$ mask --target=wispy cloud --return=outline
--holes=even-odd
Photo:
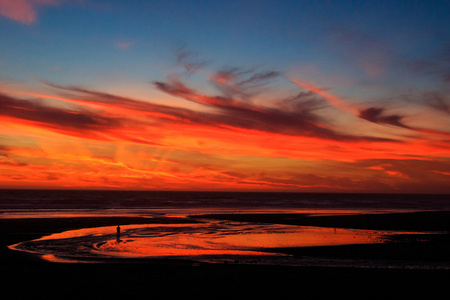
[[[324,89],[315,88],[312,84],[308,85],[296,83],[303,88],[295,94],[268,98],[259,102],[260,93],[271,90],[271,84],[281,79],[279,72],[269,70],[264,72],[257,69],[229,68],[213,72],[207,79],[217,91],[216,95],[210,96],[191,88],[181,79],[182,75],[173,74],[165,81],[153,81],[155,88],[169,95],[205,106],[206,110],[198,110],[158,104],[74,86],[63,86],[43,81],[48,86],[56,89],[61,100],[84,105],[94,105],[91,110],[82,109],[75,112],[61,111],[61,115],[53,120],[63,119],[66,123],[59,123],[67,129],[69,120],[81,122],[79,127],[83,127],[91,134],[103,132],[100,136],[114,132],[117,137],[121,127],[133,128],[161,126],[165,124],[183,124],[191,126],[206,126],[212,129],[229,130],[254,130],[259,132],[342,142],[395,142],[395,139],[366,135],[349,134],[332,125],[326,114],[320,114],[328,103],[355,113],[355,109]],[[360,117],[379,124],[395,123],[393,116],[384,116],[381,110],[373,111],[369,109],[362,112]],[[45,112],[40,118],[50,113],[48,108],[34,107]],[[402,125],[400,116],[395,125]],[[134,120],[129,120],[129,115],[135,115]],[[139,142],[137,135],[133,140]],[[20,99],[19,103],[27,103]],[[54,113],[55,108],[49,109]],[[21,115],[25,118],[32,117]],[[65,118],[66,113],[69,117]]]
[[[65,87],[48,83],[47,84],[58,89],[71,92],[76,94],[63,94],[64,96],[79,102],[95,103],[107,107],[119,107],[132,110],[147,118],[156,118],[158,122],[194,124],[201,126],[209,126],[213,128],[225,128],[248,129],[294,136],[302,136],[345,141],[356,141],[367,140],[379,141],[383,139],[368,137],[361,137],[337,133],[330,129],[324,127],[322,118],[315,114],[314,111],[321,101],[307,93],[301,93],[278,101],[280,108],[254,105],[219,96],[215,97],[204,95],[188,87],[177,79],[172,79],[167,82],[154,82],[155,87],[168,94],[210,107],[214,108],[217,112],[204,112],[156,104],[89,90],[77,87]],[[145,111],[149,114],[141,114]],[[158,115],[150,114],[157,113]]]
[[[403,121],[404,116],[396,114],[388,115],[385,114],[385,109],[380,107],[371,107],[366,109],[362,109],[359,114],[359,117],[368,121],[371,122],[382,125],[389,125],[407,129],[427,134],[437,135],[441,136],[450,137],[450,131],[444,131],[427,128],[425,128],[414,126],[410,126],[406,125]]]
[[[448,114],[450,114],[450,98],[445,96],[440,93],[428,93],[424,96],[424,100],[425,104],[437,110],[438,111]]]
[[[348,28],[341,26],[336,26],[328,30],[330,40],[332,41],[332,48],[346,63],[359,69],[371,80],[384,77],[389,76],[389,73],[398,75],[399,72],[407,77],[420,75],[424,78],[432,76],[436,80],[446,84],[450,83],[450,42],[447,37],[443,39],[441,35],[437,37],[441,41],[441,45],[436,52],[421,56],[416,54],[408,53],[403,53],[395,49],[389,42],[378,37],[359,30],[354,28]]]
[[[450,170],[450,161],[447,159],[441,159],[438,158],[434,159],[373,159],[361,160],[355,163],[355,164],[372,171],[387,174],[389,177],[384,180],[387,183],[392,186],[394,192],[396,190],[400,191],[405,190],[422,193],[428,191],[432,191],[435,193],[448,193],[449,190],[445,183],[448,179],[447,177]]]
[[[155,81],[154,84],[156,88],[170,95],[178,97],[206,106],[215,108],[219,113],[208,115],[209,122],[218,126],[227,126],[295,136],[313,137],[322,139],[342,141],[387,141],[387,139],[365,136],[356,136],[338,132],[328,127],[326,118],[320,116],[314,111],[318,103],[323,102],[322,98],[314,97],[310,94],[300,92],[296,95],[290,96],[283,99],[289,99],[290,106],[286,106],[287,101],[280,99],[275,99],[271,102],[272,106],[257,104],[253,98],[260,93],[254,90],[264,89],[272,79],[278,77],[279,73],[274,71],[258,72],[251,70],[229,69],[231,70],[215,72],[211,79],[220,94],[213,96],[205,95],[189,87],[176,76],[172,76],[166,81]]]
[[[347,28],[342,26],[339,26],[328,29],[329,35],[333,43],[333,47],[346,62],[349,63],[363,71],[368,77],[373,78],[382,75],[390,66],[392,62],[393,54],[386,43],[368,34],[353,28]]]
[[[209,63],[201,57],[199,53],[189,50],[184,47],[180,47],[177,51],[176,56],[178,65],[185,70],[188,74],[192,74],[196,72],[201,69]]]
[[[0,94],[0,115],[23,120],[40,124],[45,127],[57,129],[64,129],[77,134],[80,130],[92,132],[104,130],[110,128],[118,128],[121,123],[120,119],[116,119],[102,116],[100,114],[88,111],[84,109],[70,110],[49,106],[44,104],[37,99],[33,100],[18,99]]]
[[[39,99],[20,99],[0,94],[0,116],[20,120],[20,123],[30,126],[44,128],[48,130],[67,135],[77,137],[106,141],[114,139],[120,139],[133,142],[153,145],[157,144],[135,133],[141,129],[141,124],[130,118],[115,115],[99,109],[89,109],[85,107],[77,105],[71,105],[68,109],[67,104],[64,108],[59,106],[46,104]]]
[[[291,79],[292,82],[302,88],[322,97],[331,105],[339,110],[351,113],[360,118],[369,122],[384,126],[388,125],[428,134],[450,137],[450,132],[446,131],[438,130],[405,124],[404,120],[408,115],[392,114],[387,113],[388,107],[377,106],[365,107],[364,103],[351,105],[341,98],[330,93],[327,89],[318,87],[306,81],[301,81],[297,79]],[[416,101],[420,103],[445,113],[450,113],[450,107],[446,98],[441,93],[435,92],[419,97],[422,99]]]
[[[118,49],[125,50],[130,48],[133,44],[132,42],[128,41],[117,41],[114,43],[114,47],[116,47]]]
[[[27,164],[28,163],[19,162],[15,161],[11,156],[10,154],[13,150],[13,148],[9,146],[1,145],[0,146],[0,165],[15,166],[26,166]]]
[[[272,80],[280,76],[280,73],[276,71],[259,71],[255,69],[243,69],[234,67],[236,68],[230,68],[217,71],[210,78],[215,87],[222,93],[222,96],[229,98],[239,98],[247,100],[258,95],[264,91]]]
[[[286,79],[277,71],[254,68],[223,68],[216,71],[204,70],[200,64],[189,67],[182,64],[180,73],[172,73],[166,79],[152,82],[152,87],[163,93],[187,101],[183,107],[159,104],[148,99],[138,99],[78,86],[63,85],[42,81],[48,94],[6,90],[0,96],[0,119],[19,133],[29,130],[35,133],[39,147],[29,149],[13,141],[0,145],[0,163],[5,171],[2,178],[11,184],[20,182],[38,186],[44,182],[56,182],[61,186],[94,186],[130,188],[142,187],[157,188],[202,189],[205,185],[219,189],[265,189],[315,191],[374,191],[395,192],[401,189],[420,192],[435,184],[437,190],[443,191],[450,165],[443,159],[450,149],[446,140],[430,139],[419,137],[411,139],[389,134],[394,127],[430,134],[439,132],[412,126],[413,119],[405,113],[393,112],[385,101],[365,107],[364,103],[352,104],[329,89],[317,86],[307,81]],[[59,139],[65,135],[72,144],[75,139],[78,146],[72,149],[65,145],[49,145],[43,138],[54,137],[54,132]],[[446,97],[437,96],[421,103],[446,112]],[[202,76],[207,86],[198,84]]]
[[[37,20],[37,10],[39,6],[50,5],[58,5],[60,2],[60,0],[0,0],[0,15],[15,20],[15,21],[29,25],[33,23]]]
[[[319,87],[310,82],[302,80],[294,79],[290,79],[293,83],[300,87],[304,89],[320,96],[328,102],[332,106],[342,111],[349,112],[353,114],[357,113],[357,109],[349,104],[345,101],[339,97],[331,93],[325,88]]]
[[[10,184],[40,184],[52,180],[63,186],[94,186],[130,188],[158,188],[201,189],[206,185],[211,188],[226,189],[299,189],[305,191],[373,191],[396,192],[400,186],[417,192],[426,191],[427,185],[434,184],[441,190],[450,169],[448,162],[429,158],[399,159],[394,157],[407,157],[403,148],[394,143],[358,143],[354,145],[341,139],[339,148],[331,148],[329,132],[322,140],[316,127],[312,127],[316,138],[309,147],[302,137],[307,136],[304,121],[297,121],[293,115],[310,116],[308,122],[320,124],[321,119],[313,112],[325,102],[310,92],[303,92],[284,99],[284,104],[271,109],[261,106],[240,107],[222,103],[206,104],[214,109],[215,113],[208,113],[154,104],[129,98],[76,87],[66,87],[47,83],[64,95],[56,97],[60,102],[67,98],[66,105],[54,105],[35,99],[20,99],[4,95],[0,96],[0,112],[3,117],[12,118],[18,122],[27,121],[25,125],[44,128],[67,135],[95,141],[89,152],[64,147],[56,149],[43,141],[40,152],[4,145],[0,146],[0,163],[5,171],[2,178]],[[155,128],[167,136],[171,135],[167,128],[160,126],[165,123],[174,125],[182,139],[178,144],[153,146],[149,141]],[[202,135],[203,144],[194,151],[186,143],[195,131],[204,126],[212,130],[211,137]],[[301,157],[308,157],[308,152],[314,152],[321,148],[322,157],[309,167]],[[254,134],[240,134],[238,129],[253,128],[261,133],[260,138]],[[421,154],[428,151],[416,145],[408,150]],[[229,135],[232,141],[225,143],[220,141],[230,127]],[[269,136],[267,132],[276,133],[276,142],[267,143]],[[239,142],[240,154],[229,151],[226,147],[235,147]],[[371,155],[393,158],[361,159],[356,158]],[[137,127],[148,125],[151,119],[157,121],[158,127]],[[121,148],[120,153],[114,148],[123,143],[131,146]],[[103,110],[87,108],[93,104],[98,105]],[[210,140],[215,146],[208,150],[206,146]],[[274,148],[271,155],[264,147]],[[120,142],[110,143],[110,138]],[[250,148],[246,152],[246,143]],[[103,148],[112,148],[106,152]],[[412,185],[416,181],[421,184]]]
[[[133,120],[146,126],[152,122],[156,124],[194,124],[213,128],[255,130],[262,132],[335,141],[356,142],[394,142],[396,138],[384,138],[367,135],[357,135],[337,130],[335,126],[330,125],[329,117],[325,114],[321,114],[321,110],[328,104],[342,111],[351,113],[361,120],[384,126],[388,125],[423,133],[450,136],[447,132],[410,125],[404,122],[406,115],[388,113],[388,108],[381,106],[362,107],[365,104],[351,105],[325,88],[320,88],[309,82],[293,79],[289,80],[303,89],[296,94],[269,98],[265,97],[265,101],[260,101],[260,94],[271,90],[271,85],[278,80],[283,79],[277,71],[261,71],[256,68],[227,68],[214,72],[202,72],[209,74],[208,81],[217,91],[215,95],[207,95],[189,86],[183,79],[183,74],[172,74],[164,81],[153,81],[154,88],[169,95],[202,105],[210,109],[201,111],[152,103],[147,101],[138,100],[73,86],[62,86],[46,82],[43,83],[60,91],[61,95],[73,102],[92,104],[103,107],[127,109],[142,117],[140,121]],[[448,112],[448,106],[446,100],[437,96],[427,102],[429,106]],[[202,64],[193,64],[191,70],[199,71]],[[185,58],[181,55],[182,59],[187,59],[191,55],[187,53]],[[127,120],[126,116],[122,116],[120,121]],[[177,57],[180,64],[180,52]],[[182,67],[186,68],[187,60]]]

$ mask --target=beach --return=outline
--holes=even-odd
[[[429,299],[436,299],[446,293],[450,275],[450,270],[436,269],[343,268],[335,267],[302,267],[238,264],[216,264],[198,263],[185,260],[144,260],[136,259],[116,260],[101,264],[77,263],[51,263],[25,252],[13,251],[6,247],[12,244],[33,239],[56,232],[92,226],[122,225],[155,222],[167,223],[196,222],[196,218],[183,219],[163,217],[159,218],[119,217],[74,217],[70,218],[22,219],[0,219],[2,279],[5,294],[11,292],[16,296],[29,297],[40,295],[49,298],[107,297],[112,296],[165,298],[171,296],[190,296],[220,299],[258,297],[273,295],[280,299],[295,296],[306,299],[321,299],[342,296],[353,299],[395,298],[409,296],[425,296]],[[427,238],[407,238],[402,236],[389,240],[382,244],[296,248],[282,249],[287,253],[298,255],[340,256],[359,255],[390,259],[450,260],[447,255],[449,247],[448,228],[449,212],[422,213],[365,215],[308,217],[302,214],[295,215],[277,214],[224,214],[211,217],[259,222],[305,224],[312,221],[317,226],[339,227],[358,221],[377,227],[376,218],[379,226],[393,225],[403,218],[402,230],[413,229],[430,230],[430,226],[440,234],[426,234]]]
[[[276,249],[282,252],[295,255],[306,255],[330,257],[348,257],[371,258],[398,260],[443,261],[450,261],[450,211],[428,211],[426,212],[391,213],[318,216],[306,214],[219,214],[203,215],[199,217],[238,221],[255,222],[311,226],[376,230],[385,230],[420,231],[425,233],[397,234],[387,236],[384,243],[376,244],[311,247],[298,248]]]

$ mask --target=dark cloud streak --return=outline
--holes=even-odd
[[[154,86],[163,92],[171,95],[218,109],[220,113],[208,115],[209,120],[218,126],[228,126],[240,128],[257,130],[267,132],[298,136],[314,137],[328,140],[345,141],[388,141],[387,139],[343,134],[337,132],[324,126],[325,121],[320,117],[312,112],[311,105],[312,102],[310,98],[306,101],[302,103],[302,98],[312,96],[308,93],[301,93],[293,97],[289,97],[289,102],[296,101],[295,105],[290,104],[290,109],[286,110],[275,107],[269,107],[253,105],[247,102],[243,102],[223,96],[216,96],[212,97],[201,94],[188,87],[183,83],[178,80],[172,80],[168,82],[155,81]],[[273,76],[272,74],[265,76],[248,77],[251,78],[262,78],[266,79]]]
[[[439,111],[443,112],[447,114],[450,114],[450,101],[446,100],[443,96],[437,93],[432,93],[434,94],[428,94],[426,98],[425,103],[429,106]]]
[[[230,68],[218,71],[211,77],[212,84],[221,92],[223,96],[228,98],[235,97],[246,99],[253,97],[261,93],[270,81],[280,76],[280,73],[276,71],[265,71],[259,72],[255,69]]]
[[[109,140],[113,137],[140,143],[155,145],[150,141],[130,136],[119,131],[131,123],[130,119],[113,117],[98,111],[92,111],[84,109],[70,110],[46,105],[38,99],[17,99],[6,95],[0,94],[0,116],[4,116],[26,121],[32,122],[38,126],[63,134],[90,139],[101,140]]]
[[[70,128],[85,130],[97,130],[100,128],[109,128],[113,127],[117,128],[121,126],[121,120],[107,117],[103,117],[98,114],[92,113],[87,111],[65,110],[58,108],[44,105],[40,100],[30,100],[18,99],[3,95],[0,94],[0,115],[36,122]]]
[[[402,122],[403,116],[397,115],[386,115],[384,114],[385,110],[384,108],[376,107],[371,107],[366,109],[360,110],[359,115],[359,117],[368,121],[371,122],[379,124],[384,124],[401,127],[404,128],[411,129],[410,127],[406,125]]]
[[[177,54],[177,62],[179,66],[186,70],[188,74],[192,74],[196,72],[208,64],[208,62],[199,58],[199,54],[182,47],[178,49]]]

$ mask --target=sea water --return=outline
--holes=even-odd
[[[149,209],[162,208],[166,209],[177,208],[222,208],[239,210],[244,208],[259,209],[263,208],[278,209],[349,209],[372,210],[450,210],[450,195],[397,194],[375,194],[287,193],[263,192],[185,192],[159,191],[102,191],[94,190],[90,191],[80,190],[0,190],[0,212],[10,209],[83,209]]]

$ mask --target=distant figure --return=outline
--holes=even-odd
[[[120,227],[118,224],[117,228],[116,241],[118,244],[120,241]]]

